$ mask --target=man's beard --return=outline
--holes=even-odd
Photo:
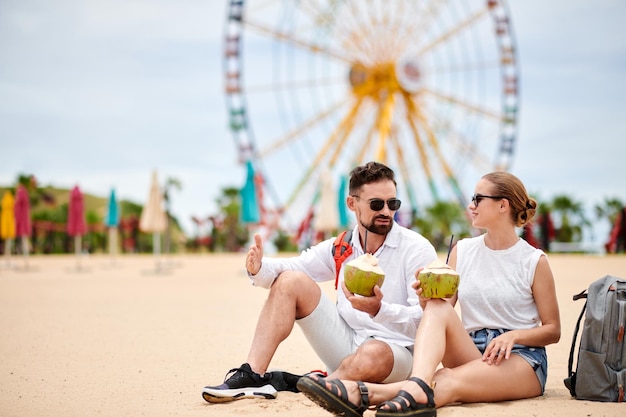
[[[383,236],[387,235],[393,227],[393,218],[389,224],[383,225],[379,225],[375,224],[375,219],[390,219],[386,216],[375,216],[370,224],[366,224],[361,221],[361,225],[369,232]]]

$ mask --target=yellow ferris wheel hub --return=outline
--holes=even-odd
[[[368,66],[358,63],[352,65],[349,72],[349,80],[354,94],[360,97],[370,96],[376,98],[403,91],[396,75],[395,63],[389,62]]]

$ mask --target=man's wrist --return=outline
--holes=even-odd
[[[382,307],[382,301],[379,301],[378,306],[374,312],[369,315],[373,318],[377,316],[377,315],[380,311]]]

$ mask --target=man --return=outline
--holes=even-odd
[[[290,333],[295,322],[299,325],[310,344],[327,367],[329,379],[337,378],[378,382],[393,382],[406,379],[412,371],[412,344],[422,313],[415,291],[411,287],[417,269],[425,266],[437,258],[436,250],[424,237],[394,222],[394,215],[401,205],[396,196],[397,186],[394,173],[389,167],[376,162],[370,162],[351,171],[347,207],[355,213],[357,223],[352,235],[353,252],[348,261],[368,252],[375,255],[386,275],[382,288],[374,287],[374,296],[364,297],[350,293],[343,282],[343,273],[339,273],[340,283],[336,304],[323,294],[317,282],[335,280],[335,264],[332,253],[333,238],[326,240],[291,258],[264,258],[261,238],[257,235],[246,257],[246,268],[253,285],[269,288],[269,296],[259,318],[247,360],[241,367],[234,369],[222,385],[204,387],[203,398],[209,402],[222,402],[242,398],[275,398],[278,390],[296,391],[297,376],[279,372],[265,373],[278,346]]]

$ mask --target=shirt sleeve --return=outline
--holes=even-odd
[[[289,270],[300,271],[304,273],[316,282],[321,282],[335,279],[335,267],[332,255],[332,246],[334,239],[328,239],[312,247],[305,250],[299,255],[294,257],[276,258],[263,257],[261,269],[255,276],[248,273],[252,285],[269,289],[274,281],[281,273]]]

